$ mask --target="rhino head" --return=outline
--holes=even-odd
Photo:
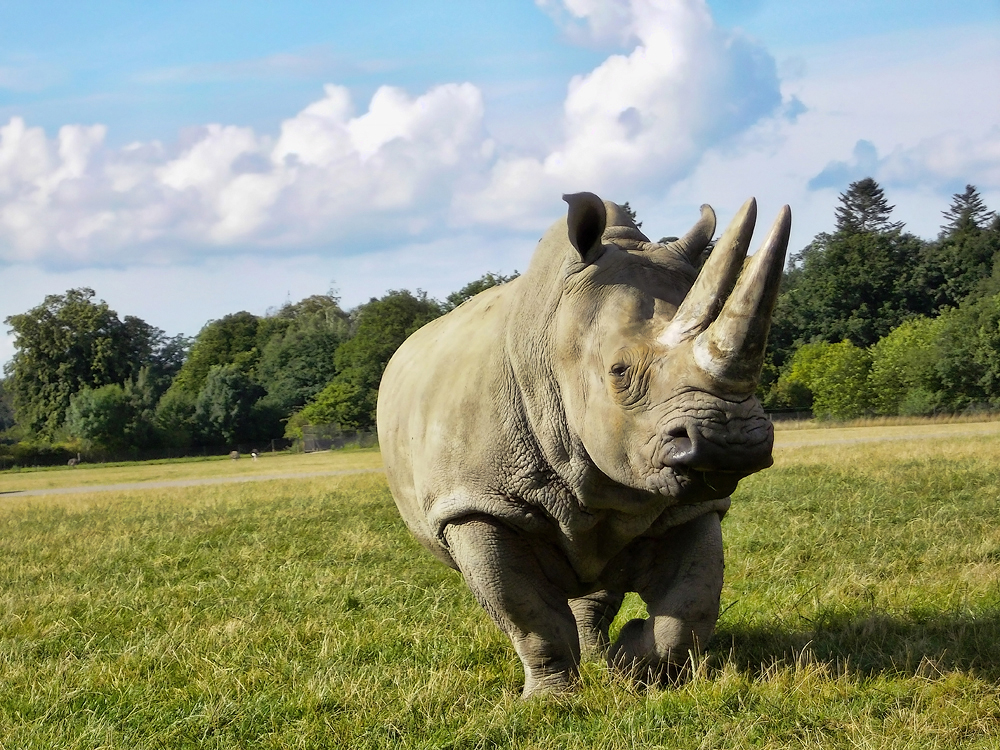
[[[556,375],[569,429],[577,436],[593,464],[612,481],[635,489],[670,496],[680,504],[727,497],[741,478],[772,464],[773,427],[755,396],[771,318],[781,277],[790,228],[790,210],[784,206],[759,252],[746,259],[756,216],[756,203],[752,198],[743,205],[698,272],[695,266],[715,235],[716,217],[709,205],[702,206],[701,218],[684,237],[669,243],[650,243],[621,208],[588,192],[564,196],[569,205],[566,228],[572,248],[555,317]]]

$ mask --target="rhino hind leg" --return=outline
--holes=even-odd
[[[570,692],[578,686],[580,651],[576,622],[564,593],[548,580],[528,540],[510,528],[486,516],[473,516],[448,525],[444,533],[451,555],[476,598],[498,626],[508,635],[524,667],[525,679],[523,697],[549,693]]]
[[[683,679],[690,669],[690,655],[706,647],[713,633],[718,618],[724,566],[720,516],[713,511],[672,530],[662,539],[644,539],[637,552],[642,564],[636,569],[644,571],[633,587],[647,604],[648,619],[632,619],[622,629],[617,640],[607,655],[610,668],[627,673],[640,684],[668,684]]]
[[[622,604],[624,594],[603,590],[579,598],[571,599],[569,603],[577,624],[581,652],[584,656],[600,654],[605,655],[610,645],[609,630]]]

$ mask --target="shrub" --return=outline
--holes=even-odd
[[[847,341],[838,344],[820,343],[807,344],[797,350],[779,381],[777,387],[789,400],[789,406],[807,406],[810,401],[816,418],[823,419],[849,419],[859,417],[870,411],[872,399],[868,378],[871,367],[871,356],[867,350],[859,348]]]

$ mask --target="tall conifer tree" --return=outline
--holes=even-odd
[[[847,190],[840,194],[841,205],[836,209],[836,229],[837,233],[852,234],[863,232],[888,232],[900,230],[903,226],[903,222],[892,222],[888,219],[895,206],[889,206],[882,189],[873,178],[868,177],[850,184]]]
[[[989,226],[994,217],[993,213],[988,210],[975,186],[967,184],[964,193],[954,193],[952,203],[948,210],[942,212],[946,222],[941,229],[941,237],[947,237],[963,231],[984,229]]]

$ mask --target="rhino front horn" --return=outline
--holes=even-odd
[[[694,284],[688,292],[663,336],[663,342],[671,347],[702,333],[717,317],[739,274],[748,249],[756,218],[756,201],[751,197],[744,204],[733,219],[704,264]],[[714,231],[715,216],[710,208],[703,207],[702,219],[696,227],[709,217]],[[709,234],[697,252],[702,251],[711,238]]]
[[[693,352],[696,363],[719,387],[728,392],[751,394],[756,388],[763,362],[768,331],[781,280],[791,223],[791,212],[787,205],[782,208],[762,247],[745,265],[730,295],[727,286],[739,270],[738,265],[745,254],[752,230],[755,205],[751,198],[733,221],[719,245],[733,232],[730,243],[733,247],[725,247],[725,256],[719,258],[714,278],[705,280],[715,284],[714,304],[725,301],[717,317],[694,338]],[[691,291],[695,291],[718,252],[716,248]],[[687,305],[687,298],[678,313]]]

